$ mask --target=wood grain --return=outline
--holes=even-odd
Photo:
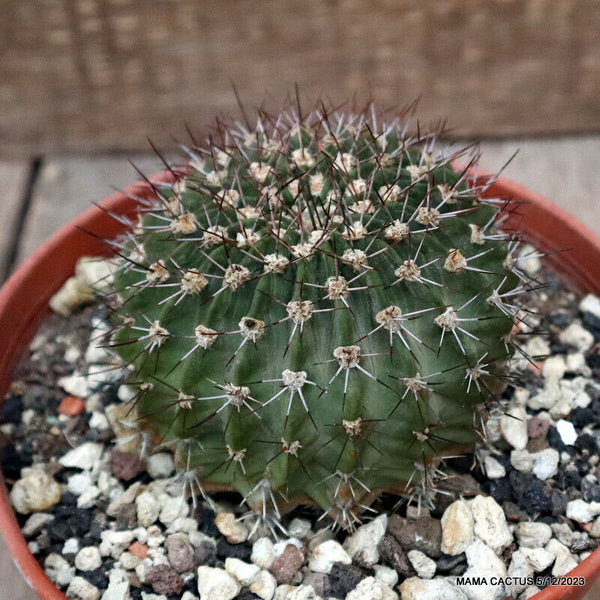
[[[4,190],[0,199],[0,282],[5,278],[10,249],[15,237],[15,226],[19,219],[22,197],[24,191],[29,170],[29,160],[0,160],[0,177]]]
[[[306,107],[321,96],[336,102],[374,98],[382,106],[401,106],[420,96],[419,118],[425,123],[444,118],[461,135],[531,135],[535,133],[600,131],[600,57],[600,5],[594,0],[449,0],[442,2],[415,0],[246,0],[242,3],[235,0],[52,0],[4,0],[0,25],[0,153],[20,154],[80,150],[145,149],[147,135],[164,147],[172,142],[172,135],[185,138],[184,123],[200,130],[218,114],[238,113],[233,84],[247,105],[279,106],[297,83]]]
[[[135,182],[141,178],[129,161],[130,159],[144,174],[151,174],[164,168],[156,156],[148,154],[132,156],[99,156],[91,158],[71,157],[59,157],[46,160],[34,189],[31,205],[21,236],[18,257],[19,262],[55,231],[80,213],[116,190]]]

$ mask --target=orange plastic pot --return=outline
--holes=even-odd
[[[131,198],[148,196],[150,192],[148,184],[139,183],[105,199],[101,204],[102,210],[94,206],[56,233],[24,262],[0,291],[0,401],[8,387],[12,370],[17,360],[23,356],[40,322],[46,313],[48,300],[73,272],[77,259],[83,255],[106,255],[110,249],[100,238],[113,238],[124,230],[124,225],[110,216],[107,211],[132,216],[135,212],[135,203]],[[516,201],[507,212],[506,228],[518,230],[526,240],[549,252],[548,259],[552,266],[579,291],[600,294],[600,238],[573,217],[547,200],[517,184],[500,178],[489,187],[485,196],[512,199]],[[55,587],[36,560],[29,551],[9,502],[7,489],[0,472],[0,530],[17,565],[30,585],[43,600],[66,600],[66,596]],[[586,586],[550,586],[535,596],[535,600],[572,600],[600,598],[600,548],[570,573],[567,577],[585,578]],[[162,173],[151,179],[165,181],[170,179],[170,173]],[[93,232],[97,237],[85,232]]]

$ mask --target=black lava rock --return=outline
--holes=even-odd
[[[335,562],[329,575],[330,586],[329,591],[330,596],[343,600],[350,591],[352,591],[365,576],[364,571],[359,567],[355,565],[348,565]]]
[[[23,410],[23,399],[19,396],[9,395],[4,399],[0,408],[0,422],[5,423],[11,423],[16,425],[20,424]]]
[[[467,569],[466,553],[461,553],[461,554],[454,556],[444,554],[436,560],[436,573],[444,575],[454,575],[458,576],[463,574]]]
[[[216,553],[217,557],[223,560],[228,557],[235,558],[246,561],[249,560],[252,553],[252,547],[249,543],[231,544],[222,538],[218,540],[216,547]]]

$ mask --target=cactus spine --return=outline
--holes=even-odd
[[[356,114],[315,110],[305,117],[292,110],[275,117],[260,113],[256,128],[219,124],[217,134],[202,147],[186,148],[189,158],[185,169],[175,170],[175,184],[154,183],[150,200],[139,200],[139,218],[125,238],[118,241],[120,259],[116,277],[115,347],[131,368],[137,417],[157,441],[173,445],[183,468],[200,482],[222,484],[238,490],[252,508],[263,511],[310,500],[347,528],[380,490],[424,479],[437,458],[477,440],[480,405],[501,388],[501,367],[512,352],[510,340],[520,282],[511,254],[513,242],[494,229],[498,213],[497,202],[480,200],[479,190],[451,165],[457,154],[436,150],[435,135],[411,136],[400,121],[381,122],[371,110]]]

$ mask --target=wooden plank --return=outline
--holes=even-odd
[[[29,160],[0,160],[0,179],[3,183],[4,190],[0,203],[0,284],[7,273],[8,262],[10,258],[11,245],[15,240],[15,227],[19,220],[22,199],[29,171]]]
[[[30,209],[25,222],[20,242],[18,257],[18,262],[29,254],[55,231],[81,212],[115,191],[140,179],[134,168],[128,161],[130,160],[144,173],[151,174],[164,168],[157,157],[151,153],[129,157],[123,156],[63,157],[51,158],[45,161],[34,189]]]
[[[5,0],[0,28],[0,94],[4,109],[0,111],[1,151],[14,153],[145,148],[147,135],[165,147],[173,135],[185,137],[184,122],[201,129],[219,113],[238,114],[232,81],[249,107],[262,104],[277,108],[297,84],[307,106],[322,96],[336,103],[356,97],[359,102],[374,97],[381,106],[401,106],[419,97],[421,122],[446,118],[455,132],[464,135],[531,135],[535,133],[600,130],[597,99],[600,95],[600,13],[597,0],[447,0],[441,3],[418,0],[288,0],[276,1],[246,0],[241,10],[238,0],[152,0],[30,0]]]
[[[502,174],[522,184],[552,201],[574,215],[596,233],[600,235],[600,147],[600,135],[580,137],[576,136],[556,139],[488,141],[481,144],[482,154],[480,166],[494,172],[499,170],[518,149],[518,153]]]

